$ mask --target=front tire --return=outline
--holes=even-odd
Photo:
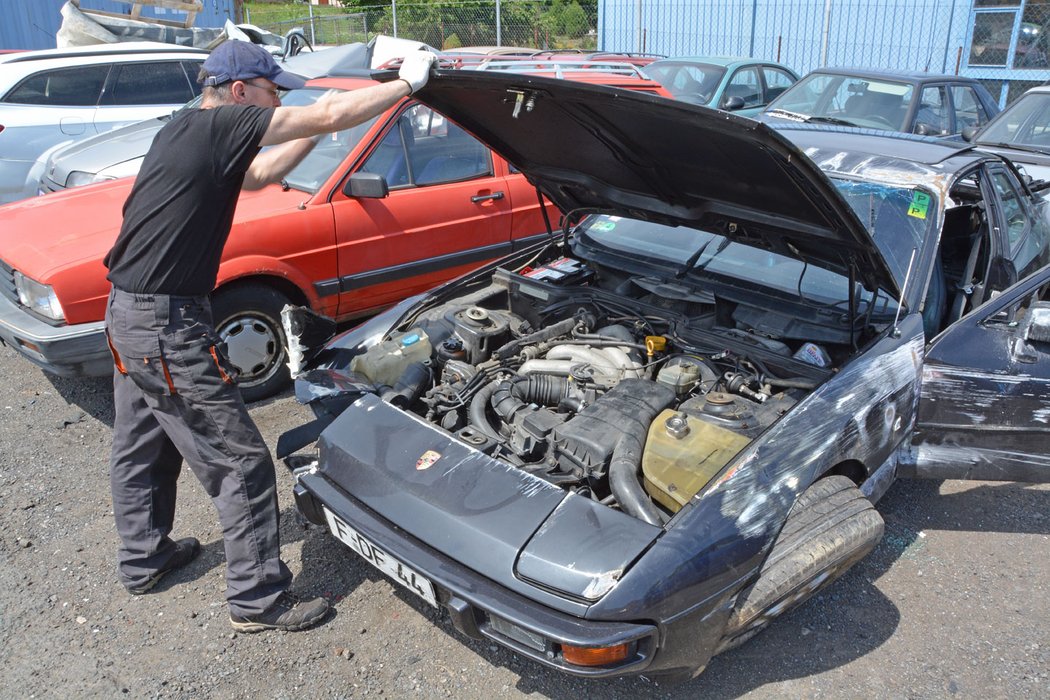
[[[798,605],[835,580],[871,551],[881,539],[885,523],[871,503],[846,476],[834,475],[817,481],[799,497],[759,574],[759,578],[738,596],[717,653],[738,647],[766,627],[773,619]]]
[[[287,342],[281,322],[280,311],[289,301],[287,297],[273,288],[258,284],[246,284],[218,291],[213,295],[212,306],[216,331],[225,344],[227,357],[238,373],[238,386],[246,403],[271,396],[284,388],[291,381],[287,363]]]

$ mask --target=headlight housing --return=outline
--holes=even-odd
[[[38,282],[15,270],[13,276],[19,302],[32,312],[49,319],[62,322],[65,318],[63,309],[52,287]]]
[[[68,188],[78,187],[95,183],[109,180],[114,178],[98,174],[84,171],[72,171],[67,175],[65,186]]]

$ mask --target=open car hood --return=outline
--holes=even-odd
[[[733,240],[802,259],[845,275],[851,266],[865,286],[899,295],[899,286],[863,225],[823,172],[796,147],[764,124],[715,110],[650,95],[563,80],[497,72],[439,70],[415,97],[451,118],[509,160],[552,201],[566,212],[583,208],[671,225],[686,226],[719,233]]]

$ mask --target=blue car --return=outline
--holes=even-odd
[[[778,63],[738,57],[677,57],[655,61],[644,68],[645,72],[671,92],[675,98],[690,103],[733,112],[742,116],[750,116],[756,114],[798,80],[798,75],[791,69]]]

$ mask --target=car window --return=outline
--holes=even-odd
[[[394,127],[389,130],[359,171],[382,175],[390,188],[414,185],[421,186],[464,180],[492,175],[491,156],[487,148],[459,127],[424,105],[415,105],[401,115]]]
[[[350,152],[373,126],[377,119],[373,118],[355,127],[331,134],[324,135],[313,149],[284,179],[284,184],[298,190],[315,194],[320,187],[344,161]],[[312,104],[328,91],[311,88],[305,88],[284,93],[281,98],[282,106],[301,106]]]
[[[841,304],[847,303],[849,286],[844,276],[801,260],[737,242],[728,242],[721,235],[681,226],[667,226],[615,216],[591,216],[577,228],[577,233],[585,244],[616,252],[639,263],[649,262],[673,269],[689,260],[690,256],[707,245],[688,273],[694,278],[712,275],[746,281],[757,286],[822,303]],[[922,190],[833,178],[832,182],[849,203],[871,235],[899,284],[903,286],[914,251],[918,252],[937,217],[938,200],[931,194]],[[885,309],[893,306],[893,301],[881,293],[878,304]]]
[[[958,132],[967,127],[981,126],[988,121],[988,115],[983,105],[977,97],[975,89],[971,86],[963,86],[957,85],[950,88],[956,124],[955,131]]]
[[[724,67],[697,63],[661,63],[657,62],[645,68],[645,72],[669,91],[676,99],[706,105],[714,98],[715,92],[725,73]]]
[[[978,139],[978,143],[1014,143],[1042,147],[1050,146],[1050,93],[1029,93],[1021,97],[990,124]]]
[[[771,101],[780,95],[796,81],[789,73],[781,69],[769,66],[763,66],[762,71],[766,87],[766,93],[765,98],[766,102]]]
[[[947,97],[943,86],[930,86],[922,89],[919,107],[915,121],[916,128],[921,124],[926,125],[932,134],[946,134],[951,133]]]
[[[1029,224],[1027,213],[1018,193],[1006,173],[996,169],[990,176],[1001,202],[1007,225],[1007,235],[1008,245],[1012,255],[1016,252]]]
[[[188,101],[194,97],[195,74],[192,85],[181,62],[171,61],[169,62],[142,62],[117,65],[113,67],[101,104],[112,106],[123,105],[180,104]]]
[[[741,97],[744,101],[743,108],[755,107],[763,105],[761,85],[758,70],[752,67],[738,69],[726,87],[723,97],[723,105],[729,97]]]
[[[812,73],[796,83],[779,98],[767,111],[774,112],[779,109],[809,116],[815,121],[825,118],[850,125],[880,129],[904,130],[904,123],[914,90],[911,84],[831,74]]]
[[[110,66],[108,65],[84,66],[46,71],[29,76],[10,91],[3,101],[9,103],[62,106],[94,106],[98,103]]]

